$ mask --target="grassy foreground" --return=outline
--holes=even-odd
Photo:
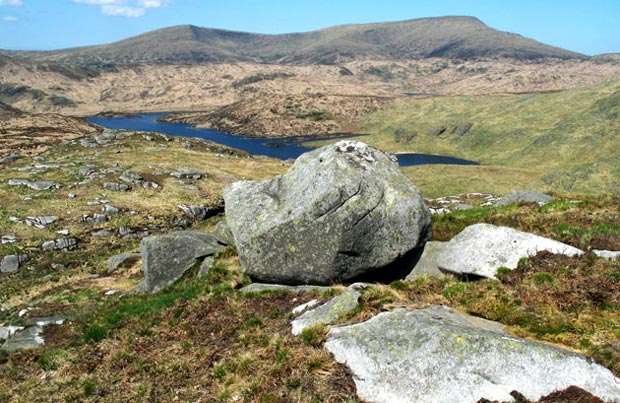
[[[291,309],[313,298],[324,301],[343,289],[337,286],[327,293],[294,294],[288,293],[240,294],[238,288],[250,281],[241,272],[234,248],[226,249],[217,256],[215,268],[205,278],[188,277],[154,296],[130,293],[142,276],[139,262],[108,274],[107,258],[118,253],[136,251],[140,241],[117,236],[93,237],[93,229],[148,228],[152,234],[175,230],[174,219],[182,215],[177,205],[217,203],[226,184],[241,178],[267,178],[284,171],[287,165],[271,159],[254,159],[195,140],[147,141],[139,134],[109,145],[86,149],[76,144],[60,146],[45,154],[45,162],[76,163],[55,169],[18,170],[39,162],[27,158],[0,169],[0,234],[16,235],[17,243],[0,245],[0,254],[29,253],[30,259],[18,273],[0,275],[0,324],[22,325],[29,317],[64,316],[68,321],[45,329],[46,346],[40,349],[0,354],[0,402],[163,402],[359,402],[351,375],[322,348],[327,328],[311,328],[296,338],[290,334]],[[462,282],[453,277],[421,278],[412,282],[400,281],[363,290],[361,307],[349,317],[341,318],[340,324],[362,321],[381,311],[401,306],[412,308],[444,303],[459,310],[504,323],[513,334],[552,343],[590,356],[620,375],[620,262],[610,262],[588,254],[575,259],[543,254],[521,261],[518,270],[501,275],[501,281]],[[543,207],[528,205],[475,209],[433,217],[434,240],[448,240],[471,223],[484,222],[505,225],[563,241],[584,249],[620,249],[620,200],[616,197],[564,197]],[[163,187],[157,191],[138,188],[126,193],[103,190],[102,182],[117,180],[119,174],[111,173],[90,183],[68,189],[71,184],[85,179],[74,171],[88,162],[102,172],[113,167],[140,172]],[[76,251],[29,251],[49,239],[62,237],[54,232],[66,228],[79,242]],[[102,205],[87,205],[98,198],[107,200],[122,211],[104,224],[87,224],[81,220],[82,214],[94,215]],[[64,186],[58,190],[36,192],[20,187],[7,187],[8,179],[19,178],[56,180]],[[60,219],[43,230],[12,222],[8,218],[55,214]],[[192,188],[165,173],[166,169],[193,168],[207,173],[206,178],[191,181]],[[200,230],[210,230],[222,216],[190,225]],[[420,188],[441,192],[429,182],[420,182]],[[26,307],[31,311],[21,318],[19,312]],[[67,198],[70,191],[78,197]]]

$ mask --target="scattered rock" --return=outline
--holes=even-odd
[[[400,171],[395,157],[360,142],[344,140],[301,155],[285,175],[269,180],[236,182],[225,189],[226,216],[238,250],[243,271],[255,280],[284,284],[331,284],[338,281],[348,281],[368,272],[376,272],[425,242],[430,236],[430,215],[416,187]]]
[[[414,268],[408,276],[407,274],[406,280],[412,280],[423,275],[436,276],[443,275],[438,265],[438,260],[445,242],[429,241],[424,246],[423,251],[419,259]]]
[[[104,188],[108,190],[119,191],[126,192],[124,191],[128,191],[132,188],[129,186],[130,185],[113,182],[105,182],[103,185]]]
[[[21,268],[23,264],[29,260],[29,256],[26,254],[21,254],[17,255],[15,254],[13,255],[7,255],[1,260],[0,265],[0,272],[5,273],[10,273],[18,271]]]
[[[145,278],[141,288],[150,293],[154,293],[175,282],[196,263],[196,259],[202,258],[213,255],[223,248],[211,234],[194,231],[186,231],[149,237],[142,240],[141,247],[141,253]]]
[[[51,181],[37,181],[35,182],[30,182],[27,184],[28,188],[32,189],[37,191],[48,190],[52,188],[59,189],[61,186],[61,184],[57,182]]]
[[[98,224],[105,223],[109,220],[105,214],[100,214],[96,213],[92,215],[94,216],[83,215],[82,220],[83,221],[89,224]]]
[[[26,328],[15,332],[8,338],[6,340],[0,349],[9,352],[14,352],[18,350],[25,349],[37,348],[44,344],[44,340],[41,334],[46,326],[53,324],[62,324],[65,320],[61,318],[36,318],[28,321],[32,326]]]
[[[146,181],[142,183],[142,187],[148,190],[156,190],[161,188],[162,187],[158,184],[154,182],[150,181]]]
[[[8,164],[16,161],[24,157],[18,154],[13,154],[0,159],[0,164]]]
[[[58,217],[54,216],[41,216],[37,217],[27,217],[25,221],[25,223],[29,226],[33,226],[40,229],[43,229],[48,225],[58,220]]]
[[[73,238],[62,238],[54,240],[47,241],[42,244],[42,250],[60,250],[66,252],[75,249],[77,246],[77,240]]]
[[[298,315],[309,309],[313,308],[314,307],[319,304],[318,300],[314,299],[309,301],[294,308],[291,313]]]
[[[214,235],[219,243],[226,245],[234,245],[234,239],[231,231],[225,219],[216,224],[214,231]]]
[[[68,193],[67,196],[69,198],[75,198],[78,196],[74,193]]]
[[[117,270],[118,268],[127,263],[134,262],[141,258],[141,253],[124,253],[117,255],[113,256],[108,259],[108,273],[111,273]]]
[[[351,312],[357,308],[360,295],[359,291],[352,288],[347,288],[344,292],[319,307],[306,312],[292,322],[292,334],[297,336],[301,334],[304,329],[318,325],[327,325],[333,323],[339,318]]]
[[[207,275],[212,267],[214,266],[215,262],[215,258],[212,256],[207,256],[203,261],[199,269],[198,275],[199,277],[203,277]]]
[[[10,186],[26,186],[30,183],[28,180],[22,179],[9,179],[8,184]]]
[[[510,193],[499,199],[495,206],[499,206],[514,205],[521,203],[536,203],[539,205],[543,205],[553,200],[553,197],[539,192],[526,190],[518,190]]]
[[[15,236],[9,235],[5,235],[1,237],[1,244],[8,244],[15,243],[17,240]]]
[[[308,292],[316,291],[321,292],[326,291],[330,289],[330,287],[322,286],[313,286],[309,285],[299,286],[293,286],[274,284],[253,283],[238,290],[243,293],[258,293],[268,291],[283,291],[295,293]]]
[[[620,259],[620,251],[599,250],[594,250],[592,251],[596,256],[610,260],[616,260]]]
[[[179,179],[200,179],[206,176],[206,173],[199,171],[183,168],[185,169],[180,169],[176,171],[170,172],[170,175]]]
[[[584,254],[581,250],[557,241],[505,227],[501,227],[488,224],[475,224],[466,228],[443,247],[438,260],[438,265],[441,270],[464,275],[471,275],[494,278],[499,267],[514,269],[518,266],[519,259],[532,256],[541,251],[547,251],[553,253],[571,256]]]
[[[448,308],[435,306],[423,310],[409,311],[402,309],[382,313],[363,323],[332,329],[325,345],[338,362],[346,364],[352,371],[360,398],[377,403],[431,402],[454,403],[475,403],[482,397],[502,401],[512,401],[510,392],[517,389],[528,399],[537,400],[542,396],[571,385],[578,386],[609,401],[620,401],[620,382],[610,371],[582,356],[544,344],[513,337],[504,332],[499,324],[458,313]]]
[[[186,216],[193,220],[198,221],[202,221],[214,216],[224,211],[221,206],[198,206],[178,205],[179,209],[181,209]]]
[[[114,232],[109,230],[104,230],[99,230],[91,232],[91,236],[96,237],[109,237],[114,236]]]
[[[102,213],[109,215],[116,215],[120,213],[120,209],[116,207],[110,205],[106,205],[101,209]]]
[[[125,182],[140,185],[144,182],[143,176],[141,173],[132,171],[125,171],[120,177],[119,179]]]

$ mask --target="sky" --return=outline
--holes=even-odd
[[[343,24],[381,22],[453,15],[475,16],[494,29],[521,34],[547,44],[590,55],[620,51],[620,0],[352,0],[82,0],[0,0],[0,49],[45,50],[109,43],[156,29],[176,25],[189,24],[206,27],[267,34],[302,32]]]

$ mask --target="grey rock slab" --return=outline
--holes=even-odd
[[[472,275],[494,278],[499,267],[505,267],[509,269],[516,269],[519,259],[532,256],[541,251],[547,251],[552,253],[570,256],[580,255],[584,252],[569,245],[553,240],[505,227],[496,226],[489,224],[475,224],[466,228],[443,247],[438,260],[438,265],[441,270],[459,274]]]
[[[286,284],[311,284],[326,285],[349,280],[392,263],[430,238],[430,214],[418,190],[412,182],[400,172],[396,157],[360,142],[344,140],[301,155],[286,174],[270,180],[235,182],[224,190],[227,221],[235,240],[243,271],[256,281]]]
[[[313,286],[309,285],[303,286],[292,286],[276,284],[253,283],[238,290],[243,293],[257,293],[271,291],[283,291],[295,293],[309,292],[316,291],[321,292],[330,290],[331,287],[321,286]]]
[[[106,205],[101,209],[102,213],[103,213],[107,215],[116,215],[120,213],[120,209],[116,207],[110,205]]]
[[[443,275],[438,265],[438,260],[445,242],[429,241],[424,246],[422,254],[410,274],[407,275],[406,280],[412,280],[423,275],[436,276]]]
[[[539,192],[527,190],[518,190],[511,192],[498,200],[494,206],[500,206],[513,205],[521,203],[536,203],[540,205],[543,205],[553,200],[553,197]]]
[[[188,205],[179,205],[178,207],[182,210],[185,215],[193,220],[197,221],[201,221],[205,220],[222,212],[222,208],[219,206],[210,206]]]
[[[182,277],[184,273],[194,265],[197,259],[213,255],[223,248],[211,234],[194,231],[183,231],[163,235],[148,237],[141,241],[141,253],[145,278],[144,288],[147,292],[154,293],[173,283]]]
[[[46,227],[48,225],[58,220],[58,216],[41,216],[37,217],[27,217],[25,221],[25,223],[29,226],[33,226],[37,228],[42,229]]]
[[[59,238],[59,239],[47,241],[42,244],[42,250],[60,250],[64,252],[72,250],[77,247],[77,240],[73,238]]]
[[[318,325],[326,325],[334,323],[339,318],[354,311],[357,307],[359,298],[361,296],[360,292],[352,288],[347,288],[344,292],[322,305],[306,312],[292,322],[292,334],[298,336],[304,329]]]
[[[200,179],[207,175],[203,172],[191,169],[179,169],[179,170],[171,172],[170,171],[170,175],[179,179]]]
[[[616,260],[620,259],[620,251],[599,250],[593,250],[593,252],[596,256],[610,260]]]
[[[119,191],[123,192],[128,191],[132,188],[128,185],[115,182],[105,182],[103,185],[104,188],[108,190]]]
[[[0,159],[0,164],[8,164],[16,161],[24,157],[18,154],[13,154]]]
[[[234,238],[230,229],[230,228],[224,219],[216,224],[214,231],[214,235],[219,242],[225,245],[234,245]]]
[[[37,181],[33,182],[29,182],[27,185],[30,189],[38,191],[48,190],[53,188],[57,189],[61,187],[61,184],[57,182],[51,181]]]
[[[32,349],[37,348],[44,344],[44,340],[40,333],[43,331],[43,326],[33,326],[17,332],[13,336],[6,340],[0,349],[9,352],[14,352],[23,349]]]
[[[605,368],[580,355],[547,345],[513,337],[503,332],[499,324],[461,314],[444,307],[431,307],[423,310],[407,311],[402,309],[381,313],[366,322],[332,329],[329,333],[325,346],[334,356],[337,361],[346,365],[352,370],[359,397],[369,402],[382,403],[475,403],[481,398],[500,401],[512,401],[510,391],[517,390],[529,399],[535,401],[552,392],[575,385],[609,402],[620,402],[620,380]]]
[[[96,237],[109,237],[114,236],[114,232],[109,230],[99,230],[91,232],[91,236]]]
[[[4,256],[0,262],[0,272],[5,273],[11,273],[15,272],[19,270],[23,264],[29,260],[29,256],[26,254],[14,254],[12,255],[8,255]]]
[[[15,236],[11,235],[5,235],[1,237],[1,244],[9,244],[14,243],[18,240],[17,239]]]
[[[11,186],[26,186],[31,182],[25,179],[9,179],[8,181],[8,185]]]
[[[108,259],[108,272],[110,273],[116,271],[120,267],[126,263],[131,262],[135,262],[141,258],[141,253],[124,253],[117,255],[113,256]]]

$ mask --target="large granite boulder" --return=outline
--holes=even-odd
[[[516,389],[532,402],[555,391],[575,385],[607,401],[620,402],[620,380],[605,368],[580,355],[544,344],[513,337],[505,333],[499,324],[458,313],[447,308],[435,306],[423,310],[409,311],[402,309],[382,313],[363,323],[331,329],[324,347],[334,354],[336,360],[347,365],[352,370],[359,397],[369,402],[380,403],[415,403],[419,402],[464,403],[475,403],[481,398],[499,401],[513,401],[510,392]]]
[[[396,157],[359,142],[346,140],[338,142],[300,156],[287,173],[270,180],[237,182],[226,188],[224,193],[227,220],[234,238],[244,272],[257,281],[289,284],[329,284],[353,279],[358,276],[386,266],[422,244],[430,237],[430,214],[417,188],[399,170]]]
[[[441,270],[459,274],[480,276],[494,279],[498,268],[502,267],[515,270],[521,258],[532,256],[541,251],[546,251],[556,254],[563,254],[569,256],[582,255],[583,251],[569,245],[550,239],[506,227],[502,227],[489,224],[476,224],[468,227],[443,246],[437,263]]]
[[[197,259],[213,255],[224,248],[211,234],[197,231],[184,231],[144,238],[141,243],[141,253],[145,278],[138,290],[154,293],[175,282],[182,277],[185,272],[194,266]]]

